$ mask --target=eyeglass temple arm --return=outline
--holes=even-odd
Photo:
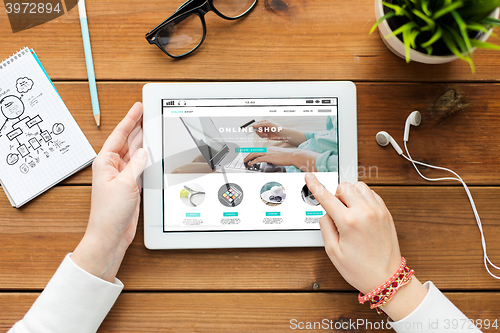
[[[175,12],[176,13],[180,11],[186,7],[191,3],[195,1],[196,0],[188,0],[180,6]]]
[[[185,10],[186,12],[190,10],[191,9],[187,8],[190,4],[194,2],[196,0],[188,0],[180,6],[175,12],[175,13],[161,23],[149,32],[146,34],[146,38],[150,44],[155,44],[157,43],[149,38],[152,36],[155,32],[156,34],[156,30],[173,17],[181,11]]]

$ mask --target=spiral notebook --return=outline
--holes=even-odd
[[[66,106],[33,50],[25,48],[0,63],[0,182],[12,206],[18,208],[71,175],[89,165],[97,155]]]

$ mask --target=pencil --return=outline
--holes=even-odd
[[[79,12],[83,42],[86,62],[91,99],[94,118],[99,129],[100,126],[100,112],[95,76],[92,55],[87,18],[86,9],[84,0],[79,0],[78,3]]]

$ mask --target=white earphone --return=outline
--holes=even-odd
[[[497,279],[500,279],[500,277],[493,274],[488,267],[488,263],[497,270],[500,270],[500,268],[491,262],[487,255],[486,248],[486,244],[483,232],[482,224],[474,202],[471,194],[467,186],[460,176],[452,170],[445,168],[431,165],[413,160],[409,152],[407,145],[409,138],[410,125],[419,126],[421,122],[421,115],[419,111],[413,111],[408,117],[405,124],[405,128],[403,140],[406,153],[406,156],[400,147],[394,139],[385,131],[381,131],[376,134],[376,141],[381,146],[387,146],[389,143],[394,148],[399,155],[410,161],[419,175],[424,179],[428,181],[455,180],[459,182],[463,185],[468,197],[480,232],[483,251],[484,264],[487,271],[491,276]],[[424,176],[418,168],[417,164],[422,166],[445,171],[452,173],[456,177],[430,178]]]
[[[399,155],[402,155],[403,153],[402,149],[400,147],[397,143],[388,133],[384,131],[381,131],[377,133],[376,138],[377,143],[382,146],[387,146],[389,142]]]

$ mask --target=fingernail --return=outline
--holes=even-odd
[[[145,149],[141,148],[137,150],[136,154],[138,158],[142,159],[146,159],[148,155]]]
[[[305,177],[306,179],[310,180],[314,180],[315,178],[315,176],[311,173],[307,173]]]

